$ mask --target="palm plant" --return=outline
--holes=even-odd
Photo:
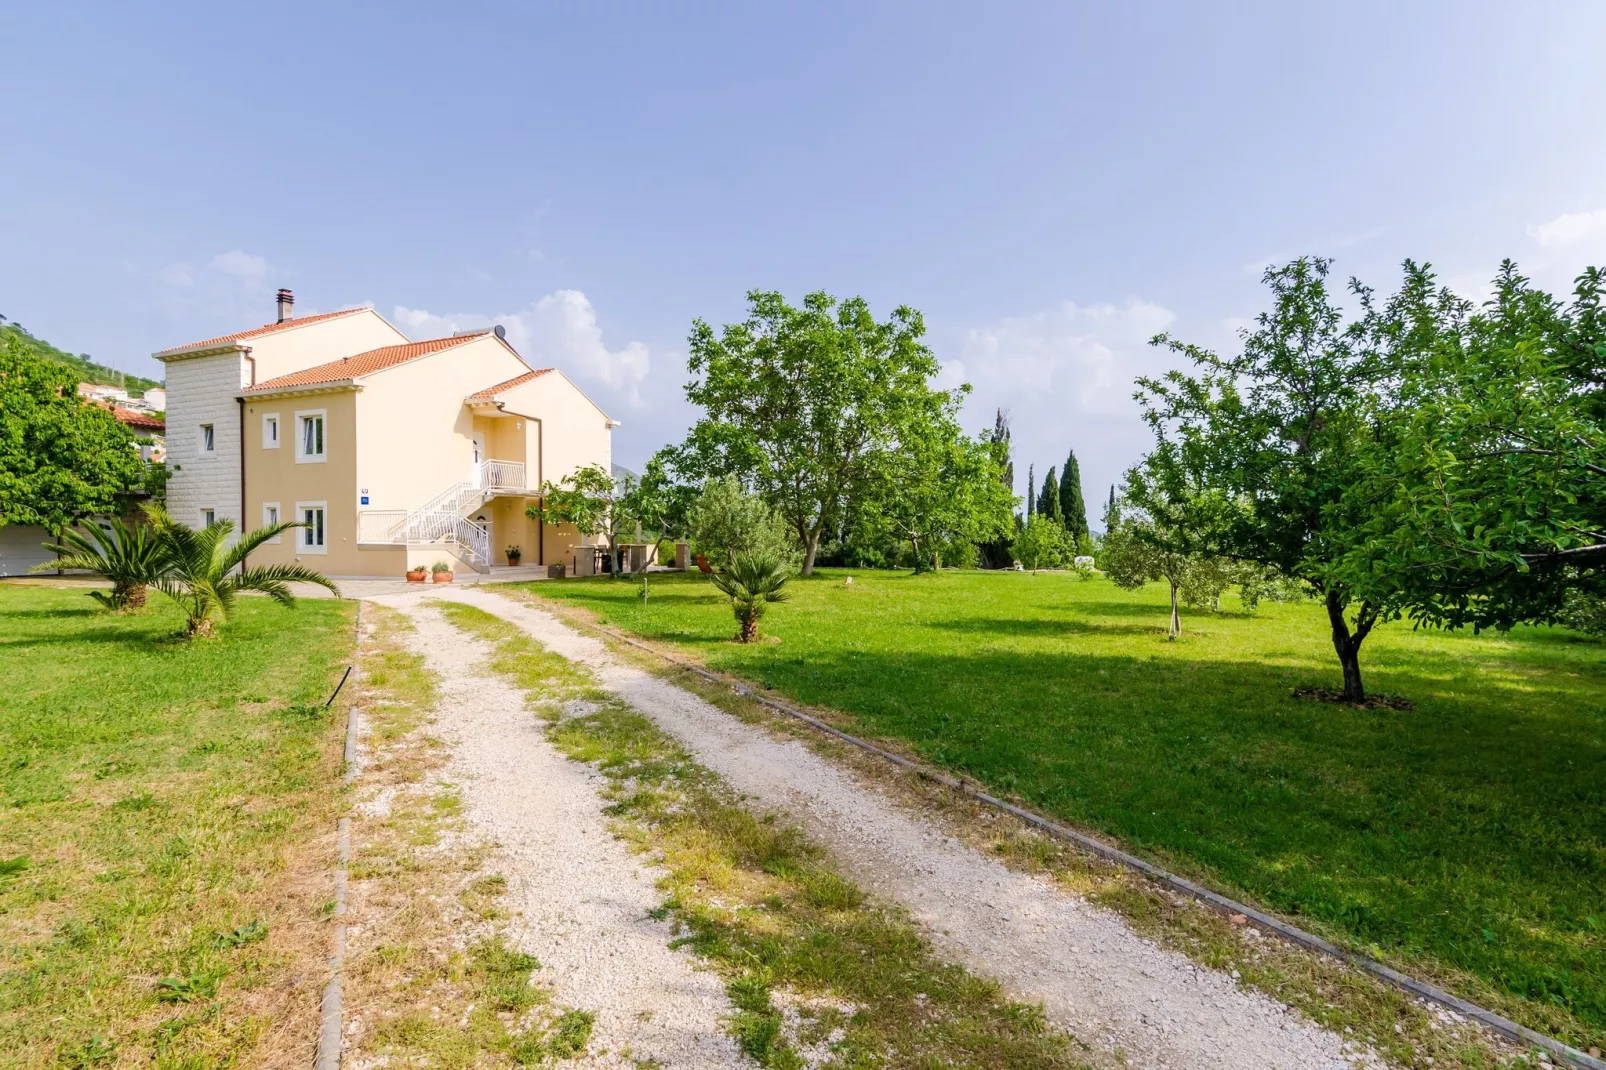
[[[338,596],[340,592],[331,579],[301,565],[280,564],[243,568],[244,560],[262,544],[285,531],[304,526],[293,521],[255,528],[230,545],[227,537],[235,530],[231,520],[219,520],[198,531],[178,522],[157,506],[146,507],[167,561],[167,569],[154,585],[185,609],[187,635],[191,638],[213,636],[218,623],[226,619],[240,591],[257,591],[288,607],[296,601],[288,585],[294,581],[320,585]]]
[[[113,611],[137,611],[145,606],[148,587],[158,580],[165,567],[162,549],[153,530],[145,525],[130,525],[117,518],[110,518],[103,528],[91,527],[89,535],[69,528],[60,535],[60,545],[45,544],[59,555],[55,561],[42,563],[29,571],[36,572],[64,569],[90,571],[112,582],[111,593],[97,590],[89,592],[92,598]]]
[[[737,553],[731,555],[730,568],[713,576],[713,584],[730,598],[734,615],[739,625],[738,639],[744,643],[754,641],[758,635],[758,625],[769,603],[786,601],[789,597],[783,589],[789,578],[789,570],[786,563],[776,555]]]

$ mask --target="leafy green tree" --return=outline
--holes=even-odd
[[[785,562],[776,557],[762,557],[739,552],[732,557],[729,569],[712,577],[715,586],[730,599],[733,613],[739,625],[738,639],[745,644],[757,640],[759,623],[771,603],[786,601],[789,596],[784,590],[790,574]]]
[[[91,572],[112,582],[111,593],[96,590],[90,591],[90,596],[107,608],[116,611],[136,611],[145,607],[148,587],[160,579],[167,566],[161,542],[152,526],[127,524],[114,516],[105,521],[105,527],[91,526],[87,533],[73,528],[66,529],[59,536],[61,545],[46,545],[60,555],[56,560],[37,565],[29,571],[79,570]]]
[[[1269,566],[1311,584],[1323,598],[1348,701],[1365,700],[1359,657],[1363,641],[1376,625],[1401,613],[1400,593],[1385,583],[1357,583],[1355,573],[1337,565],[1352,548],[1363,517],[1355,512],[1360,504],[1347,490],[1365,478],[1365,434],[1390,376],[1373,343],[1373,303],[1370,291],[1352,282],[1362,315],[1349,322],[1326,285],[1330,260],[1304,257],[1264,273],[1273,303],[1242,336],[1242,352],[1229,358],[1161,334],[1153,342],[1190,359],[1196,374],[1174,371],[1161,378],[1139,378],[1139,398],[1160,446],[1145,464],[1155,486],[1165,492],[1187,484],[1193,473],[1209,473],[1210,486],[1248,505],[1234,514],[1220,549],[1229,556]]]
[[[1067,530],[1080,546],[1090,539],[1090,533],[1078,462],[1073,449],[1069,454],[1061,474],[1058,495],[1063,523]]]
[[[688,526],[696,549],[718,565],[727,565],[735,555],[746,554],[759,560],[776,559],[795,569],[798,556],[794,539],[786,522],[773,507],[761,498],[746,492],[735,476],[726,476],[705,481],[688,512]]]
[[[1126,509],[1119,511],[1102,545],[1101,565],[1115,585],[1132,589],[1163,578],[1170,586],[1169,638],[1176,639],[1181,633],[1179,602],[1187,600],[1214,608],[1222,591],[1235,582],[1235,565],[1222,552],[1222,540],[1231,527],[1236,511],[1228,494],[1201,486],[1197,473],[1186,473],[1175,464],[1172,450],[1164,443],[1144,463],[1127,474]]]
[[[1028,569],[1053,569],[1069,567],[1075,555],[1075,549],[1063,527],[1052,519],[1037,512],[1026,520],[1012,547],[1015,559]]]
[[[1014,503],[1015,472],[1011,455],[1011,431],[1009,413],[1001,408],[995,411],[995,424],[984,440],[999,480],[1010,501]],[[978,545],[982,566],[990,568],[1008,568],[1012,561],[1011,546],[1015,533],[1015,525],[1009,524],[1003,534]]]
[[[938,365],[923,339],[926,327],[919,312],[900,305],[885,322],[877,322],[862,297],[839,302],[821,291],[806,295],[801,308],[789,305],[781,294],[756,290],[748,293],[749,317],[718,332],[699,318],[689,336],[687,398],[703,412],[684,443],[671,456],[683,481],[733,475],[777,507],[792,528],[803,553],[802,574],[810,576],[823,534],[838,529],[893,455],[906,421],[926,413]]]
[[[186,614],[186,634],[190,639],[211,637],[233,608],[240,591],[261,592],[285,607],[294,606],[295,599],[288,585],[296,581],[320,585],[338,596],[338,587],[326,576],[303,566],[288,563],[245,568],[247,557],[267,541],[303,524],[290,522],[259,527],[230,542],[235,526],[225,518],[198,530],[176,521],[161,508],[153,505],[145,509],[156,535],[165,568],[152,585],[179,604]]]
[[[1060,501],[1058,481],[1055,468],[1051,467],[1038,493],[1036,512],[1063,527],[1064,519]]]
[[[1508,260],[1494,280],[1494,296],[1479,310],[1438,286],[1429,268],[1408,262],[1402,291],[1375,315],[1377,344],[1397,384],[1362,436],[1362,475],[1348,488],[1347,506],[1362,522],[1337,570],[1352,586],[1389,584],[1392,596],[1418,621],[1445,626],[1508,627],[1521,621],[1557,621],[1580,598],[1606,594],[1606,318],[1601,313],[1602,275],[1597,268],[1583,272],[1568,305],[1533,287]]]
[[[615,579],[621,576],[621,544],[646,517],[645,499],[650,495],[634,477],[627,476],[617,481],[603,465],[591,465],[580,468],[557,483],[546,481],[538,503],[526,507],[526,516],[551,524],[569,523],[587,538],[602,535],[607,538],[611,560],[611,574]]]
[[[106,409],[77,396],[77,379],[72,370],[37,356],[31,338],[19,330],[0,332],[0,524],[39,525],[56,536],[86,517],[118,512],[120,497],[139,486],[146,468],[135,450],[134,436]]]
[[[995,456],[987,443],[974,441],[962,433],[957,420],[958,400],[941,394],[925,399],[929,411],[920,419],[906,421],[897,450],[879,467],[880,475],[860,501],[860,531],[886,530],[909,544],[916,574],[940,569],[942,549],[962,543],[973,545],[1003,538],[1009,533],[1014,497],[1010,488],[1001,481]]]

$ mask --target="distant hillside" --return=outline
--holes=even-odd
[[[39,355],[73,369],[82,382],[118,386],[136,395],[141,394],[147,389],[163,386],[162,382],[126,373],[94,362],[85,355],[76,356],[61,350],[41,339],[34,337],[24,328],[14,323],[4,322],[4,317],[0,317],[0,332],[24,338]]]

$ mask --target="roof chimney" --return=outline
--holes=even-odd
[[[277,322],[281,323],[291,318],[294,299],[291,290],[282,288],[277,291],[276,301],[277,307]]]

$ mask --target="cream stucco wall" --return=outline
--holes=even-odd
[[[270,379],[377,348],[407,343],[409,339],[370,308],[349,315],[285,329],[244,342],[256,364],[256,383],[262,383]]]
[[[531,477],[532,486],[538,486],[537,479],[558,483],[565,476],[587,465],[611,466],[611,430],[608,416],[559,371],[552,371],[497,396],[505,412],[541,421],[538,433],[528,436],[527,464],[540,475]]]
[[[331,576],[379,574],[372,552],[359,551],[356,540],[357,488],[357,435],[355,393],[349,389],[291,396],[246,399],[245,411],[246,528],[262,525],[264,503],[278,503],[281,520],[298,520],[297,503],[323,502],[326,511],[324,554],[302,551],[299,530],[284,533],[279,544],[267,544],[251,557],[252,564],[296,562]],[[298,462],[296,449],[297,413],[319,410],[325,412],[325,459],[321,462]],[[280,421],[280,445],[276,448],[263,448],[263,416],[277,413]],[[403,557],[395,554],[393,572]]]
[[[371,509],[414,509],[451,485],[470,478],[473,462],[472,439],[476,418],[465,403],[467,395],[528,370],[512,350],[489,334],[468,343],[380,371],[364,378],[357,398],[358,440],[358,487],[368,489]]]

